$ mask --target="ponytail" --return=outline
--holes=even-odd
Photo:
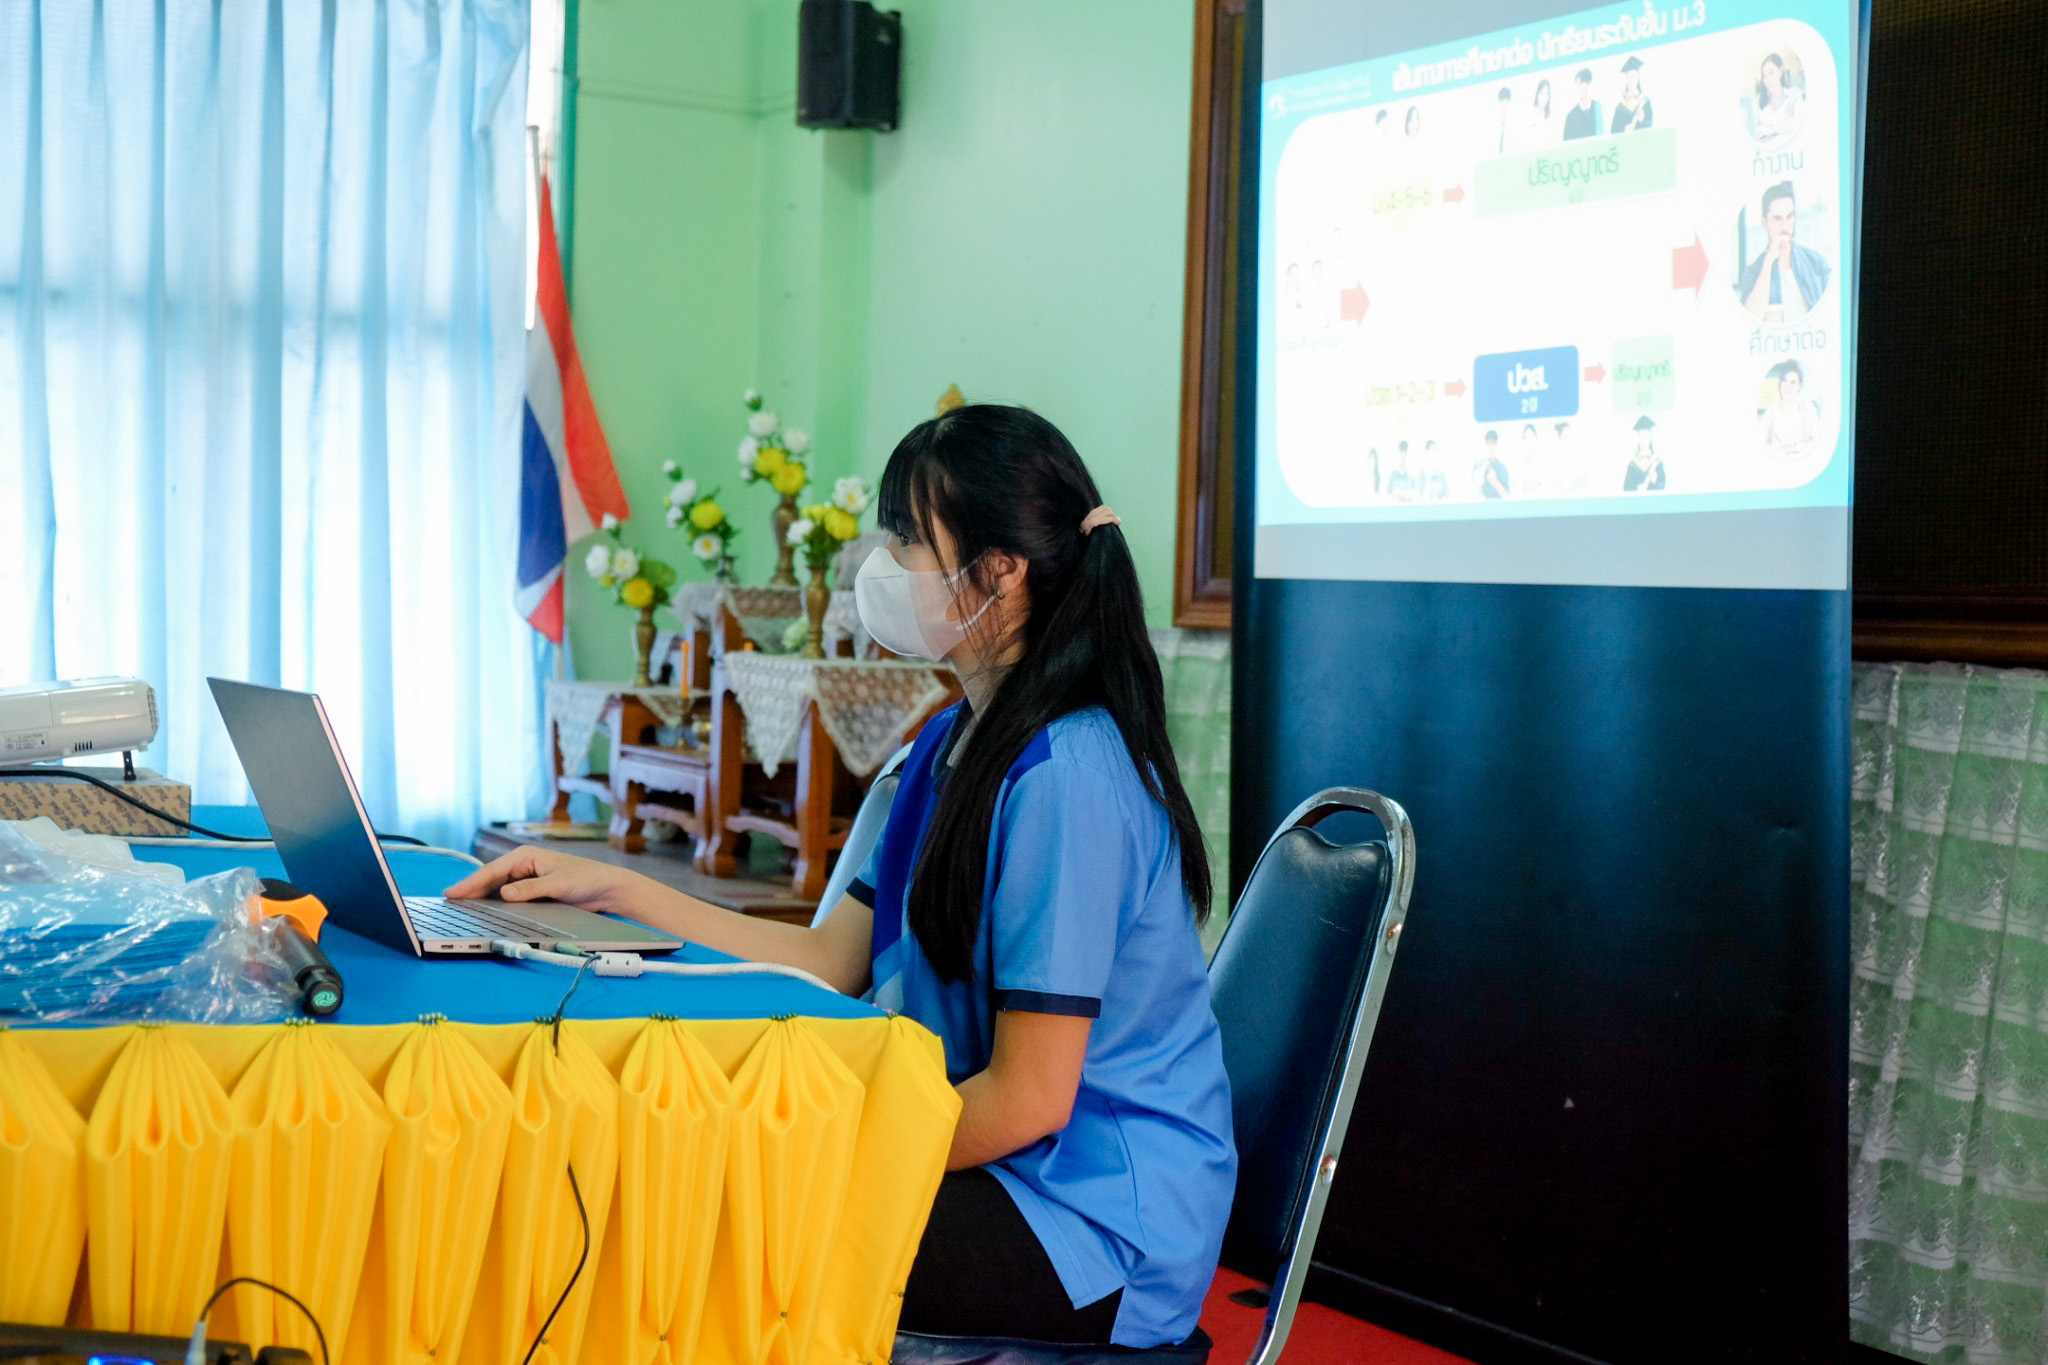
[[[1076,451],[1052,423],[1022,408],[970,404],[923,423],[899,442],[882,477],[877,520],[905,539],[935,545],[934,525],[944,524],[977,589],[992,591],[982,556],[1000,550],[1026,558],[1031,607],[1022,631],[1022,652],[958,749],[912,875],[908,904],[909,926],[940,977],[962,981],[972,975],[996,800],[1009,771],[1039,730],[1068,713],[1099,705],[1111,716],[1144,787],[1168,815],[1178,845],[1183,887],[1198,922],[1206,918],[1213,884],[1204,846],[1167,734],[1163,678],[1147,632],[1135,566],[1121,528],[1112,519],[1083,531],[1102,498]]]

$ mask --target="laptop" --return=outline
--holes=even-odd
[[[568,944],[582,951],[660,953],[680,949],[682,941],[651,929],[563,905],[403,896],[397,887],[318,696],[213,678],[207,681],[291,882],[320,899],[332,920],[352,933],[419,956],[488,954],[493,939],[507,939],[534,947]]]

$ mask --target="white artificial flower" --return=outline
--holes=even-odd
[[[667,509],[666,516],[667,524],[670,528],[674,528],[680,524],[684,516],[683,508],[676,506],[671,506]]]
[[[865,481],[858,477],[846,477],[836,480],[831,501],[836,506],[849,513],[857,516],[866,510],[871,500],[871,494]]]
[[[814,528],[814,523],[809,517],[799,517],[790,527],[786,537],[787,544],[793,547],[800,547]]]
[[[721,542],[718,536],[707,533],[694,540],[692,547],[693,551],[700,560],[709,561],[716,559],[721,554]]]
[[[760,447],[760,440],[750,435],[741,439],[738,448],[738,459],[741,464],[750,467],[757,455]]]
[[[663,462],[662,468],[664,473],[671,476],[677,474],[679,467],[675,460],[671,459]]]
[[[762,397],[756,389],[749,387],[743,393],[743,405],[751,409],[758,408]]]
[[[637,574],[640,564],[640,559],[636,552],[630,548],[620,547],[613,555],[610,568],[612,576],[622,581],[632,578]]]
[[[795,456],[802,456],[810,448],[810,436],[805,430],[792,428],[784,432],[783,446],[789,454]]]
[[[609,570],[611,561],[611,548],[603,544],[597,544],[589,547],[584,564],[587,575],[593,578],[603,577]]]
[[[608,512],[602,515],[601,524],[602,529],[608,532],[615,531],[620,524],[619,519],[613,514]]]
[[[758,438],[767,438],[777,430],[778,418],[774,412],[764,411],[755,413],[748,421],[748,430],[751,435]]]
[[[668,501],[672,509],[680,509],[686,507],[695,500],[697,492],[697,482],[692,479],[684,479],[671,486],[668,495]]]

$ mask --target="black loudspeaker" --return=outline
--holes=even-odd
[[[899,12],[881,12],[865,0],[802,0],[800,13],[797,119],[799,126],[817,128],[866,128],[889,131],[898,125],[900,102],[901,19]]]

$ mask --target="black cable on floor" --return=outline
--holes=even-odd
[[[236,1276],[220,1284],[209,1298],[198,1316],[201,1323],[208,1319],[215,1304],[230,1288],[245,1284],[263,1288],[289,1301],[305,1315],[312,1327],[319,1345],[323,1365],[331,1365],[324,1333],[318,1320],[307,1305],[287,1291],[266,1281],[250,1276]]]
[[[548,1332],[584,1270],[590,1248],[590,1227],[587,1212],[573,1168],[571,1163],[566,1170],[582,1226],[583,1246],[575,1269],[522,1360],[522,1365],[529,1365],[538,1347],[546,1338]]]
[[[522,1365],[528,1365],[578,1282],[587,1262],[591,1238],[587,1210],[571,1163],[567,1168],[568,1178],[581,1222],[583,1237],[582,1253],[573,1272],[522,1359]],[[581,982],[591,959],[586,955],[580,963],[551,1020],[551,1047],[559,1058],[560,1030],[566,1008]]]

